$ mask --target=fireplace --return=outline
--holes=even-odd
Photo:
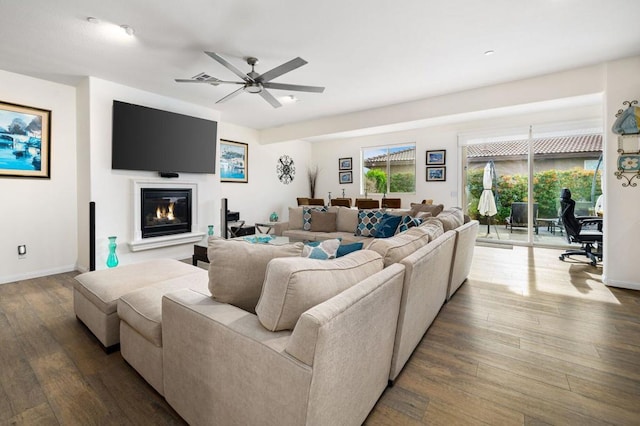
[[[192,190],[188,188],[141,188],[141,194],[140,198],[141,206],[141,226],[142,238],[147,238],[171,235],[185,233],[190,233],[192,228]]]

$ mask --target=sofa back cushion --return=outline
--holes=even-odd
[[[218,239],[210,239],[208,250],[208,257],[210,262],[209,271],[209,290],[214,300],[223,303],[228,303],[250,312],[254,312],[260,296],[267,266],[270,260],[281,257],[300,257],[304,244],[298,243],[282,245],[254,244],[243,241]]]
[[[273,331],[292,330],[297,322],[300,315],[310,308],[323,302],[370,276],[383,269],[383,260],[377,253],[366,250],[361,250],[342,257],[330,260],[318,260],[301,257],[295,258],[281,258],[272,260],[268,265],[260,299],[256,308],[256,313],[261,324],[267,329]]]
[[[337,217],[336,226],[338,232],[344,232],[355,233],[356,228],[358,224],[358,211],[359,210],[345,207],[335,207],[337,212]]]
[[[415,229],[417,229],[429,235],[429,241],[432,241],[444,234],[444,230],[442,222],[434,218],[428,218]]]
[[[303,230],[303,207],[289,207],[289,225],[288,229],[293,230]]]
[[[444,230],[444,232],[455,229],[464,224],[464,215],[460,207],[453,207],[444,210],[439,214],[437,215],[436,219],[442,222]]]
[[[367,248],[376,252],[382,256],[384,260],[384,268],[403,259],[410,254],[429,243],[430,239],[430,235],[426,232],[416,228],[412,228],[405,232],[394,236],[390,238],[381,239],[375,238]]]

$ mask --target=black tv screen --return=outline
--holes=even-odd
[[[166,172],[215,173],[217,129],[218,122],[113,100],[112,169],[138,170]]]

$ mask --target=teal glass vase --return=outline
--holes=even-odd
[[[109,242],[109,246],[108,244],[109,252],[106,263],[107,267],[112,268],[117,266],[119,262],[118,259],[116,252],[117,245],[116,240],[117,236],[110,236],[109,238],[108,236]]]
[[[270,216],[270,222],[277,222],[278,220],[278,216],[276,212],[273,212]]]
[[[208,225],[208,236],[213,236],[214,234],[214,225]]]

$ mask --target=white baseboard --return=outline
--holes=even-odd
[[[603,282],[606,286],[622,288],[634,290],[640,290],[640,283],[628,282],[624,281],[614,280],[607,279],[607,277],[603,275]]]
[[[32,271],[25,273],[6,276],[0,276],[0,284],[6,284],[29,279],[37,278],[45,276],[68,272],[75,271],[77,267],[74,265],[67,266],[63,266],[55,268],[49,269],[44,270]]]

